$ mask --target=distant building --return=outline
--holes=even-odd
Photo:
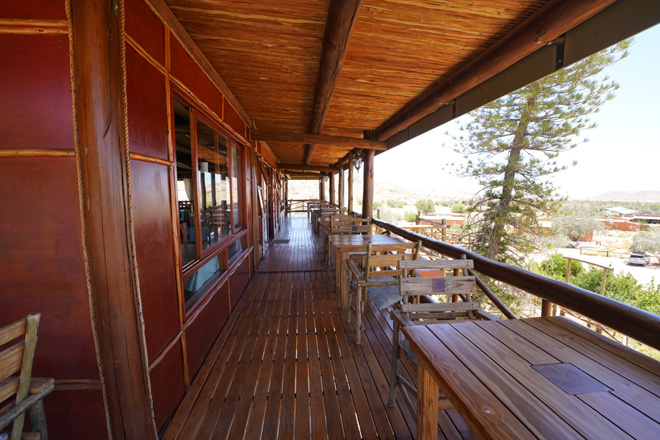
[[[625,217],[631,217],[635,215],[638,211],[622,207],[612,207],[610,208],[606,208],[603,210],[607,212],[609,216],[622,218]]]
[[[650,224],[660,224],[660,216],[654,215],[633,215],[633,220],[641,223]]]
[[[632,232],[641,232],[641,224],[628,219],[602,219],[601,222],[606,230],[618,230]]]
[[[456,215],[442,215],[428,216],[420,217],[419,222],[420,225],[424,225],[441,224],[444,219],[449,227],[455,225],[459,226],[465,223],[465,215],[454,214]]]

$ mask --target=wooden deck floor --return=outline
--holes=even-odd
[[[258,272],[251,281],[239,305],[223,331],[165,434],[164,439],[330,439],[415,438],[415,421],[401,400],[394,409],[387,406],[391,345],[391,323],[387,312],[370,307],[364,319],[365,335],[360,346],[355,344],[352,324],[346,322],[334,286],[334,273],[326,269],[321,246],[305,215],[291,215],[277,238],[283,241],[272,245]],[[441,411],[438,438],[472,438],[470,431],[455,411]]]

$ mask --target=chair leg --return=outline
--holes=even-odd
[[[352,297],[352,274],[349,270],[348,279],[348,285],[346,313],[346,321],[350,323],[350,317],[352,305],[351,303]]]
[[[363,288],[359,286],[356,296],[357,305],[356,306],[356,320],[355,324],[356,338],[356,344],[361,345],[362,323],[362,310],[363,304],[362,295]]]
[[[396,394],[396,390],[398,383],[398,374],[399,352],[400,348],[399,346],[400,326],[399,322],[395,319],[393,323],[393,338],[392,361],[392,365],[390,381],[389,399],[388,401],[389,407],[393,408],[395,405]]]
[[[41,440],[48,440],[47,426],[46,421],[46,417],[43,402],[43,400],[40,400],[30,407],[28,414],[32,431],[40,433]]]

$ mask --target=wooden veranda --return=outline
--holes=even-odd
[[[352,323],[346,322],[334,284],[334,274],[326,268],[319,239],[313,232],[305,214],[292,214],[288,218],[243,297],[212,349],[211,353],[165,433],[164,439],[271,438],[287,439],[316,438],[393,438],[400,439],[415,438],[415,420],[400,398],[393,409],[387,405],[392,349],[392,325],[388,310],[379,311],[370,303],[364,318],[365,336],[361,345],[355,345]],[[439,413],[439,439],[472,438],[468,426],[453,409]],[[412,372],[414,367],[407,363],[406,370]]]

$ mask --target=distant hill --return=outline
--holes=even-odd
[[[638,191],[634,192],[628,191],[610,191],[600,195],[582,198],[585,200],[598,201],[610,201],[633,202],[643,202],[660,203],[660,191]]]

